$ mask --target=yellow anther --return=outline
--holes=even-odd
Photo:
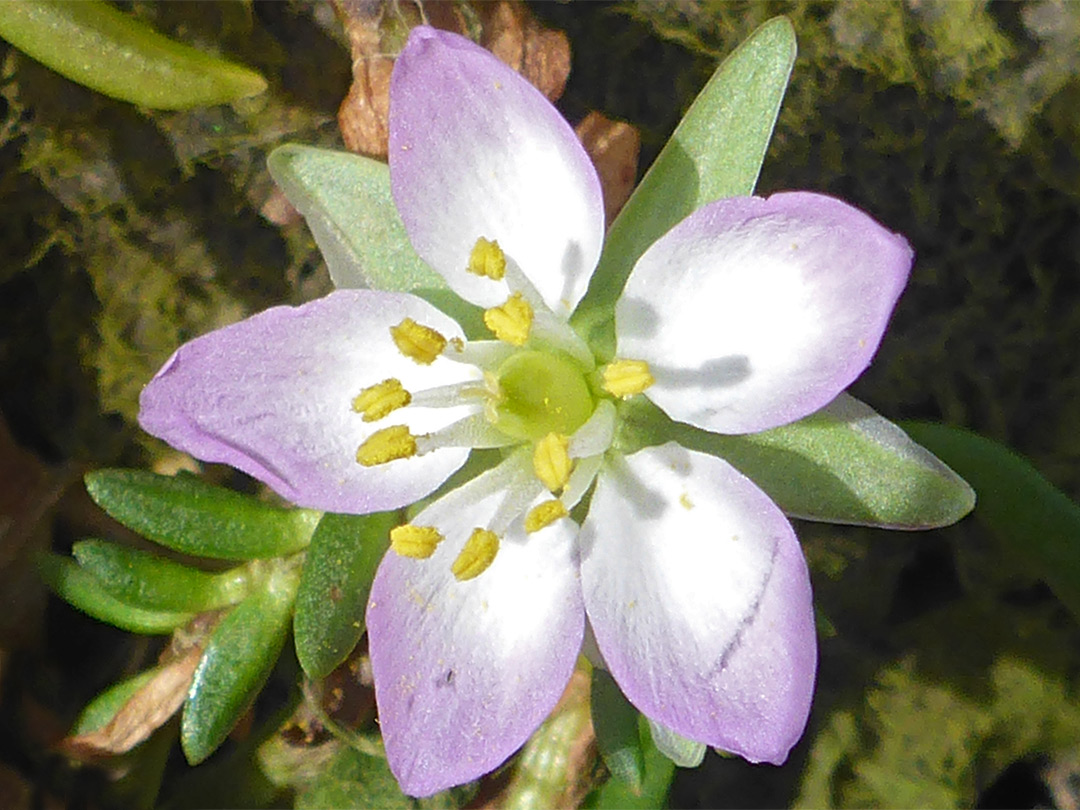
[[[440,355],[447,345],[447,339],[434,329],[417,323],[410,318],[405,318],[399,325],[389,328],[395,344],[401,353],[420,364],[426,365],[430,364]]]
[[[624,399],[636,394],[640,394],[655,382],[647,362],[639,360],[615,360],[603,369],[603,389],[612,395]]]
[[[389,378],[382,382],[364,389],[352,402],[352,410],[363,414],[363,421],[368,422],[380,420],[396,409],[407,406],[411,401],[411,394],[404,389],[400,381],[394,378]]]
[[[533,458],[533,468],[538,479],[553,493],[560,492],[566,485],[569,479],[573,464],[568,454],[569,439],[565,436],[552,432],[536,443]]]
[[[417,451],[415,438],[405,425],[397,425],[377,431],[369,436],[367,440],[361,444],[357,451],[356,458],[359,463],[364,466],[373,466],[399,459],[407,458],[415,455]]]
[[[533,320],[533,311],[531,305],[524,299],[520,293],[513,293],[502,306],[487,309],[484,313],[484,323],[498,339],[515,346],[522,346],[528,338]]]
[[[475,528],[463,548],[451,567],[451,571],[457,580],[462,581],[473,579],[481,574],[491,565],[499,549],[499,539],[495,533],[481,528]]]
[[[471,252],[467,269],[471,273],[498,281],[504,278],[506,266],[506,258],[497,241],[490,241],[481,236],[476,242]]]
[[[432,556],[438,544],[443,541],[444,537],[436,528],[427,526],[415,526],[411,524],[403,524],[392,529],[390,533],[390,546],[398,555],[418,559],[426,559]]]
[[[538,505],[528,512],[524,522],[524,527],[527,533],[533,533],[550,525],[561,518],[568,516],[568,512],[560,499],[552,499]]]

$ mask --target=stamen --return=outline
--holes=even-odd
[[[552,432],[536,443],[533,458],[533,469],[538,479],[553,493],[561,491],[566,485],[570,477],[573,464],[568,453],[569,439],[565,436]]]
[[[499,539],[495,533],[481,528],[475,528],[463,548],[451,567],[451,571],[457,580],[464,581],[472,579],[478,576],[488,568],[494,560],[499,548]]]
[[[528,340],[533,318],[533,309],[520,293],[513,293],[502,306],[485,310],[483,318],[486,326],[494,333],[497,338],[514,346],[522,346]]]
[[[436,528],[428,526],[415,526],[411,524],[403,524],[392,529],[390,533],[390,547],[399,555],[416,559],[426,559],[432,556],[438,544],[444,540],[443,536]]]
[[[448,342],[446,338],[434,329],[417,323],[410,318],[405,318],[399,325],[389,328],[395,344],[401,353],[422,365],[429,365],[443,352]]]
[[[369,436],[359,447],[356,454],[357,461],[364,466],[374,466],[396,460],[410,457],[416,455],[417,451],[416,440],[406,425],[397,425],[377,431]]]
[[[476,413],[444,427],[432,433],[415,437],[417,454],[425,454],[435,449],[447,447],[463,447],[478,449],[505,447],[517,443],[516,439],[499,430],[481,413]]]
[[[380,420],[393,411],[406,406],[411,402],[411,394],[404,389],[400,381],[394,378],[389,378],[382,382],[364,389],[352,402],[352,410],[363,414],[363,421],[368,422]]]
[[[569,515],[561,500],[553,499],[542,503],[533,508],[527,515],[524,522],[524,527],[527,533],[533,533]]]
[[[496,241],[490,241],[481,236],[476,242],[471,252],[467,269],[471,273],[497,281],[502,280],[505,275],[506,267],[506,256]]]
[[[573,509],[584,496],[593,482],[604,460],[604,454],[600,454],[583,458],[577,462],[566,486],[561,495],[560,499],[568,510]]]
[[[611,445],[614,435],[616,416],[615,406],[610,400],[602,399],[597,404],[593,413],[585,423],[571,436],[568,451],[570,457],[575,459],[588,457],[605,452]]]
[[[655,382],[647,362],[639,360],[615,360],[603,369],[603,388],[612,395],[624,399],[636,394],[640,394]]]

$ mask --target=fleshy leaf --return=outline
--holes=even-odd
[[[0,4],[0,35],[21,50],[71,80],[116,99],[155,109],[181,109],[225,103],[263,92],[268,85],[263,77],[251,69],[213,56],[159,34],[144,23],[100,0],[61,2],[45,0],[24,0]]]
[[[181,744],[188,762],[194,765],[203,761],[221,744],[268,679],[287,637],[298,577],[294,569],[271,573],[264,588],[256,591],[231,611],[213,631],[195,673],[181,719]]]
[[[1027,560],[1056,595],[1076,617],[1080,615],[1080,506],[1046,480],[1031,463],[1001,444],[966,430],[933,423],[905,422],[903,428],[967,477],[978,495],[978,504],[973,515],[1013,550]]]
[[[129,699],[158,673],[158,667],[144,671],[111,685],[93,698],[83,709],[69,733],[70,736],[77,736],[100,730],[110,722]]]
[[[457,320],[469,336],[485,334],[480,311],[451,293],[444,280],[417,255],[410,242],[391,195],[388,165],[362,156],[295,144],[286,144],[274,150],[268,158],[268,170],[288,199],[306,219],[337,288],[363,288],[412,293],[427,300]]]
[[[314,534],[307,554],[297,596],[294,627],[297,656],[305,672],[312,678],[325,677],[346,658],[355,646],[364,629],[364,611],[376,568],[388,546],[389,531],[400,521],[396,512],[385,512],[362,516],[325,513]]]
[[[604,670],[594,669],[592,677],[591,703],[593,724],[601,757],[613,776],[623,781],[635,792],[640,792],[645,774],[645,754],[639,731],[639,714],[624,696],[612,677]]]
[[[95,618],[130,632],[145,634],[168,634],[191,619],[192,613],[153,610],[140,607],[118,599],[107,590],[100,580],[68,558],[46,553],[38,558],[37,563],[39,572],[46,583],[56,594],[77,609]]]
[[[636,260],[654,241],[703,204],[721,198],[751,194],[755,186],[796,55],[795,31],[786,17],[777,17],[765,23],[724,60],[697,98],[609,230],[602,256],[587,293],[571,321],[595,350],[611,355],[614,351],[614,334],[609,315]]]
[[[185,472],[173,477],[135,470],[99,470],[86,475],[86,487],[93,500],[116,520],[146,537],[179,552],[216,559],[235,560],[261,559],[293,553],[307,546],[321,514],[310,510],[277,507],[205,482]]]
[[[71,551],[82,568],[95,576],[106,590],[118,599],[140,607],[157,610],[195,612],[215,609],[238,602],[247,594],[247,574],[241,570],[231,570],[215,574],[202,571],[168,560],[151,553],[105,541],[88,540],[75,543]]]
[[[673,439],[685,447],[723,457],[759,486],[789,515],[809,520],[904,529],[923,529],[952,524],[972,510],[976,494],[963,479],[887,420],[853,397],[843,394],[825,408],[797,422],[755,434],[732,436],[714,434],[672,421],[640,396],[623,404],[629,442],[637,446],[657,444]]]

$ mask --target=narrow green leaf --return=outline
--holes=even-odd
[[[609,230],[600,262],[586,295],[572,318],[572,323],[596,351],[611,356],[614,352],[614,329],[610,316],[633,265],[650,245],[682,219],[705,204],[718,199],[753,194],[796,55],[795,30],[785,17],[776,17],[761,26],[723,61],[686,113],[673,134]]]
[[[653,742],[647,721],[643,716],[639,716],[638,727],[645,759],[644,780],[640,791],[633,791],[625,781],[617,779],[609,779],[586,798],[583,807],[598,810],[645,810],[649,808],[662,808],[667,806],[667,796],[675,769],[674,763],[662,754]]]
[[[99,470],[86,475],[86,487],[93,500],[116,520],[146,537],[179,552],[215,559],[234,560],[263,559],[293,553],[306,547],[321,515],[313,510],[280,508],[208,483],[184,472],[172,478],[138,470]]]
[[[152,668],[111,685],[93,698],[84,708],[69,732],[69,736],[77,736],[99,730],[105,727],[135,693],[157,675],[158,669]]]
[[[363,631],[366,603],[375,571],[388,545],[389,530],[399,522],[396,512],[360,516],[325,514],[314,534],[306,556],[297,598],[294,625],[294,634],[298,659],[306,673],[314,679],[326,676],[345,659],[355,646]]]
[[[903,422],[904,429],[932,450],[971,482],[978,496],[974,516],[1019,555],[1027,561],[1076,618],[1080,620],[1080,506],[1046,480],[1031,463],[1003,445],[967,430],[927,422]]]
[[[925,529],[954,523],[973,509],[975,496],[969,484],[893,424],[845,393],[824,409],[797,422],[760,433],[741,436],[716,435],[672,420],[641,396],[625,403],[628,442],[639,445],[658,444],[673,439],[685,447],[723,457],[755,482],[789,515],[812,520],[905,529]]]
[[[687,768],[696,768],[702,763],[706,750],[706,745],[683,737],[672,730],[653,720],[647,719],[653,742],[661,753],[678,767]]]
[[[640,793],[645,775],[645,755],[639,731],[639,713],[627,700],[610,674],[603,670],[594,668],[592,675],[591,700],[592,720],[601,757],[613,776],[625,782],[632,792]]]
[[[425,299],[456,319],[469,334],[484,334],[481,311],[450,292],[443,279],[418,256],[412,247],[391,195],[388,165],[359,155],[287,143],[274,150],[267,160],[271,175],[290,201],[305,218],[328,266],[333,281],[338,288],[371,288],[388,291],[409,292]]]
[[[99,0],[22,0],[0,3],[0,36],[37,60],[71,80],[116,99],[156,109],[180,109],[225,103],[263,92],[268,84],[259,74],[243,66],[213,56],[163,36],[140,21]]]
[[[46,553],[38,558],[38,570],[46,584],[60,597],[79,610],[99,620],[131,632],[145,634],[167,634],[188,622],[192,617],[191,613],[150,610],[119,600],[106,590],[102,583],[89,572],[83,569],[71,559]]]
[[[134,605],[150,609],[192,612],[211,610],[241,601],[248,591],[248,578],[246,569],[238,568],[219,573],[208,573],[163,558],[151,553],[105,541],[89,540],[75,543],[72,550],[81,567],[95,576],[106,590],[119,599]]]
[[[263,588],[254,592],[230,612],[213,631],[195,673],[181,719],[181,744],[187,760],[194,766],[206,759],[224,740],[269,678],[287,637],[298,578],[296,570],[288,569],[271,573]]]

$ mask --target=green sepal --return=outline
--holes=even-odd
[[[69,558],[51,554],[42,554],[37,559],[38,570],[46,584],[60,597],[77,609],[99,620],[131,632],[152,635],[167,634],[188,622],[192,617],[191,613],[147,609],[118,599],[107,590],[101,581]]]
[[[391,195],[389,169],[386,164],[359,155],[295,144],[286,144],[274,150],[267,159],[270,174],[292,204],[304,216],[325,260],[336,288],[363,288],[410,293],[425,299],[457,321],[468,335],[486,335],[481,310],[452,293],[441,276],[433,270],[417,255],[410,242]]]
[[[78,736],[103,729],[116,715],[132,696],[153,679],[159,672],[157,667],[139,673],[111,685],[94,697],[83,709],[69,732],[69,736]]]
[[[187,472],[171,477],[138,470],[100,470],[86,474],[86,487],[93,500],[113,518],[142,535],[176,551],[196,556],[227,560],[263,559],[293,553],[306,547],[321,515],[313,510],[281,508],[207,483]]]
[[[325,513],[314,534],[307,553],[297,596],[294,623],[294,635],[298,659],[305,672],[312,678],[325,677],[349,655],[363,632],[366,603],[375,571],[388,546],[389,531],[401,520],[395,511],[359,516]]]
[[[263,77],[251,69],[213,56],[163,36],[144,23],[100,0],[20,0],[0,3],[0,37],[68,79],[116,99],[155,109],[181,109],[225,103],[263,92],[268,85]]]
[[[952,524],[972,510],[976,494],[966,482],[933,455],[910,439],[901,429],[849,395],[842,394],[832,404],[799,421],[759,433],[737,436],[716,434],[674,421],[643,396],[621,404],[623,441],[626,451],[673,440],[688,448],[724,458],[763,489],[788,515],[809,520],[904,529],[926,529]]]
[[[666,799],[676,766],[658,750],[652,739],[648,721],[642,716],[638,716],[638,729],[644,754],[644,778],[639,791],[634,791],[625,781],[618,779],[609,779],[587,797],[581,806],[598,810],[643,810],[668,806]]]
[[[410,810],[417,805],[402,793],[384,758],[370,756],[347,746],[342,746],[332,758],[320,769],[315,777],[298,792],[294,805],[297,810],[313,810],[330,807],[365,807],[383,810]]]
[[[1051,484],[1031,463],[1003,445],[967,430],[927,422],[903,422],[904,429],[940,456],[971,482],[978,496],[974,517],[1031,566],[1076,618],[1080,620],[1080,506]]]
[[[211,634],[194,676],[181,718],[181,745],[188,762],[193,765],[202,762],[223,742],[267,681],[278,659],[288,634],[299,574],[295,569],[284,569],[270,573],[263,587],[255,591],[226,615]]]
[[[610,674],[603,670],[594,667],[592,674],[591,695],[591,710],[597,745],[604,763],[615,778],[624,781],[633,793],[640,793],[645,775],[645,754],[639,730],[639,713],[627,700]]]
[[[776,17],[761,26],[723,61],[683,118],[665,146],[608,231],[601,259],[585,296],[570,322],[603,359],[610,359],[616,350],[612,310],[636,261],[647,248],[674,225],[705,204],[722,198],[750,195],[754,191],[796,55],[795,32],[788,18]]]
[[[697,768],[702,762],[706,752],[706,745],[686,738],[656,721],[647,718],[652,739],[658,750],[677,767],[688,768]]]
[[[87,540],[75,543],[71,551],[81,567],[95,576],[106,590],[118,599],[143,608],[168,611],[199,612],[216,609],[241,601],[248,591],[248,574],[242,567],[219,573],[208,573],[163,558],[148,552],[106,541]]]

